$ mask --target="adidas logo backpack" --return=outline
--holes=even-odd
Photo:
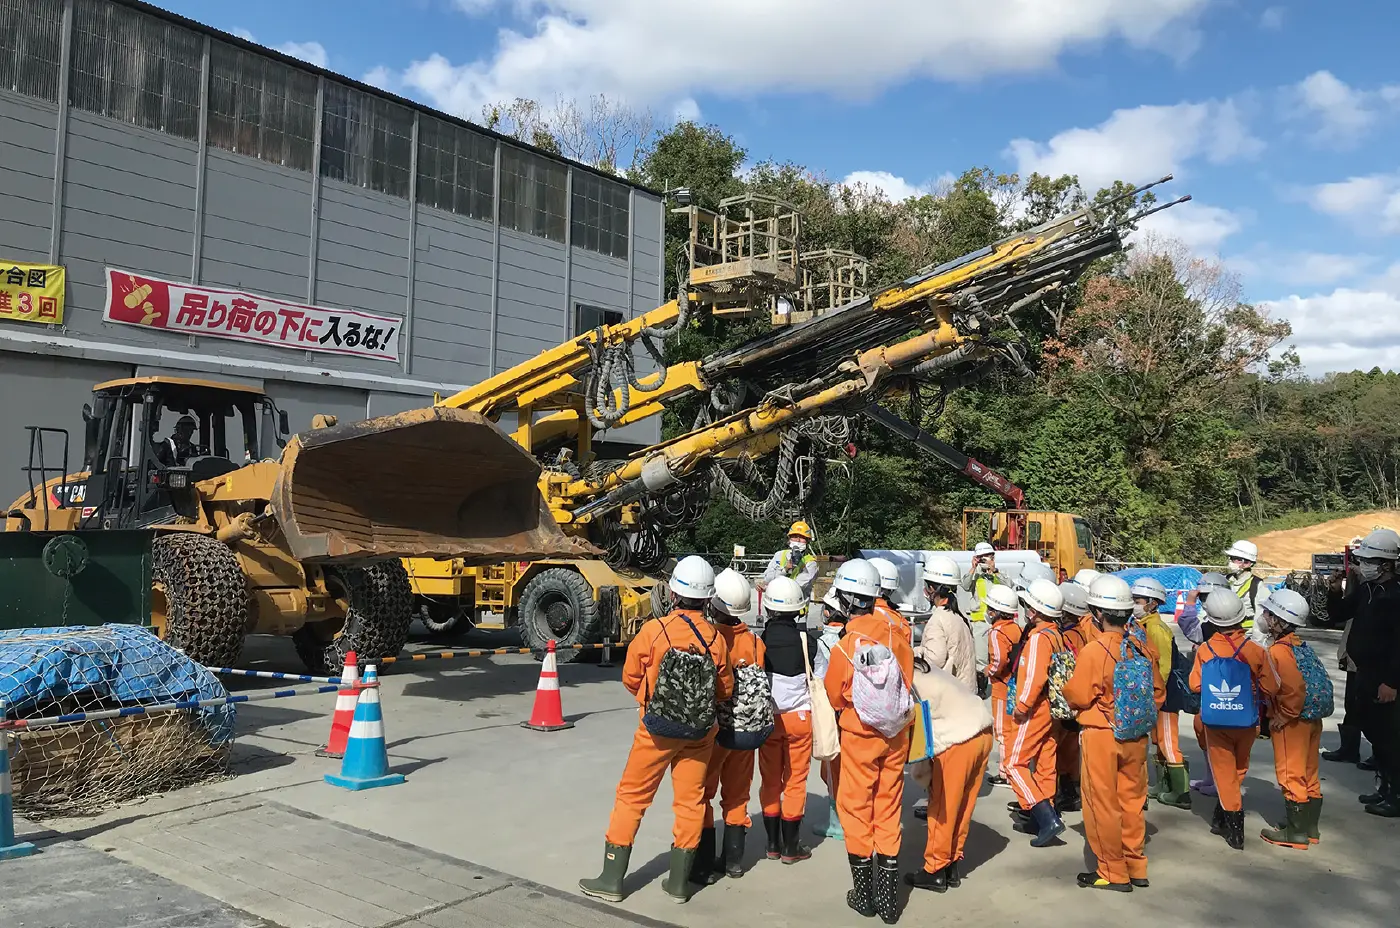
[[[1333,684],[1323,664],[1308,644],[1299,642],[1292,650],[1303,679],[1305,687],[1304,703],[1300,715],[1301,720],[1318,721],[1331,716],[1334,711],[1334,697]]]
[[[1153,670],[1151,661],[1131,639],[1125,636],[1121,642],[1120,651],[1114,670],[1113,683],[1114,711],[1113,722],[1115,739],[1121,742],[1135,741],[1147,736],[1154,728],[1157,716],[1155,700]]]
[[[1248,664],[1239,657],[1240,648],[1235,648],[1232,655],[1222,656],[1215,654],[1201,663],[1201,706],[1200,717],[1203,724],[1209,727],[1239,729],[1254,727],[1259,724],[1259,714],[1255,696],[1252,672]]]

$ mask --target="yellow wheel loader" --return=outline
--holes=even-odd
[[[6,531],[54,533],[143,528],[156,532],[151,548],[151,622],[160,636],[207,666],[235,666],[247,633],[290,635],[306,666],[315,674],[337,673],[350,649],[365,663],[397,654],[407,639],[413,596],[402,558],[449,558],[462,565],[588,554],[594,549],[562,533],[539,496],[540,465],[481,414],[438,406],[349,424],[318,416],[311,431],[290,437],[286,415],[258,388],[190,379],[144,377],[99,383],[85,412],[83,467],[69,474],[65,431],[31,427],[30,476],[33,490],[6,510]]]

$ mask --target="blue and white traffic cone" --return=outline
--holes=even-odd
[[[4,701],[0,699],[0,860],[20,858],[34,854],[36,849],[32,843],[16,841],[13,812],[12,783],[9,758],[9,730],[3,727],[6,717],[6,709]]]
[[[326,774],[324,779],[329,784],[355,791],[404,783],[404,775],[389,773],[387,752],[376,669],[375,665],[369,665],[360,684],[359,695],[345,751],[340,774]]]

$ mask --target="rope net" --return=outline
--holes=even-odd
[[[227,697],[226,690],[213,675],[147,631],[133,626],[110,625],[98,627],[43,628],[0,631],[0,699],[4,700],[6,721],[13,723],[9,743],[16,811],[32,819],[89,814],[149,795],[226,776],[236,710],[232,705],[137,714],[113,718],[83,718],[83,714],[127,711],[184,701]]]

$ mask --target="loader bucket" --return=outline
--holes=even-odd
[[[292,553],[299,561],[342,564],[387,558],[463,558],[468,565],[557,557],[574,558],[597,554],[592,547],[563,533],[545,505],[538,487],[540,464],[481,414],[445,407],[432,407],[299,433],[287,444],[270,503]]]

